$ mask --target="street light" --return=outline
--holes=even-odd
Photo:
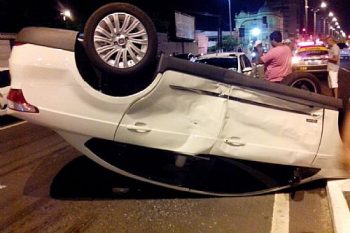
[[[329,12],[328,17],[329,18],[328,23],[329,26],[328,31],[329,34],[334,36],[336,28],[337,27],[334,27],[339,25],[339,23],[333,12]]]
[[[261,34],[261,30],[258,28],[254,28],[251,30],[251,34],[255,37],[257,37]]]
[[[327,6],[328,5],[324,2],[322,2],[320,6],[320,8],[315,9],[311,9],[312,12],[313,10],[313,19],[314,23],[313,21],[314,27],[314,38],[316,35],[316,31],[317,23],[316,25],[317,19],[317,12],[319,12],[321,7],[322,10],[322,8],[326,8]]]
[[[72,15],[69,9],[65,9],[59,14],[62,15],[63,19],[63,21],[66,21],[67,18],[72,19]]]

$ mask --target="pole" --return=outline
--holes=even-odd
[[[306,33],[308,33],[308,0],[305,0],[305,23],[304,28],[305,26]]]
[[[221,53],[222,47],[222,35],[221,22],[221,18],[219,18],[219,22],[218,35],[218,48]]]
[[[228,0],[229,10],[229,20],[230,34],[232,37],[232,20],[231,17],[232,19],[231,8],[231,0]]]
[[[317,31],[317,12],[321,10],[319,9],[311,9],[312,12],[313,10],[313,30],[314,28],[313,36],[316,37]]]
[[[313,34],[315,39],[316,35],[316,25],[317,27],[316,22],[316,14],[318,10],[313,10],[313,19],[314,23],[313,21],[314,27],[314,33]]]

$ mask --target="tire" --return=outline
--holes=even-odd
[[[283,79],[281,83],[289,86],[301,89],[315,93],[320,94],[322,94],[320,82],[314,75],[310,73],[298,72],[294,72]]]
[[[119,78],[134,76],[139,74],[154,62],[156,58],[158,42],[157,41],[157,33],[154,24],[147,14],[135,6],[125,3],[110,3],[96,10],[88,19],[84,29],[84,45],[86,53],[92,64],[103,72],[110,74],[115,75]]]

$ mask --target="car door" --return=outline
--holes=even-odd
[[[182,154],[208,154],[217,139],[223,123],[225,115],[225,106],[227,98],[222,98],[228,94],[229,88],[215,81],[201,78],[195,76],[173,71],[167,71],[163,75],[159,84],[147,95],[133,103],[132,105],[126,112],[120,123],[116,133],[115,140],[120,142],[159,149],[174,151]]]
[[[317,153],[321,139],[323,116],[324,112],[323,108],[314,106],[310,103],[299,103],[282,96],[241,88],[242,87],[233,86],[230,93],[227,108],[227,112],[223,128],[218,141],[212,153],[234,158],[282,164],[294,165],[298,165],[302,166],[311,164]]]

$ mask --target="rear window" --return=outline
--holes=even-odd
[[[328,50],[326,48],[322,47],[320,48],[301,48],[297,51],[297,55],[303,57],[317,56],[321,56],[328,55]]]
[[[228,69],[231,68],[231,69],[233,68],[238,69],[238,61],[237,57],[228,57],[226,58],[210,58],[198,60],[197,62],[207,64],[216,66]]]

